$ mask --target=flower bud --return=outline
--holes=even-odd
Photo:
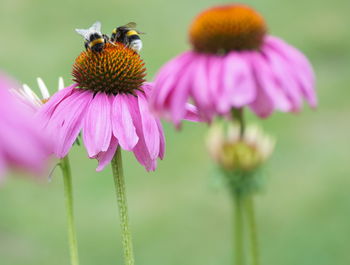
[[[207,141],[208,149],[211,156],[220,167],[226,171],[251,172],[261,166],[270,156],[274,147],[274,142],[270,137],[266,135],[256,126],[248,126],[245,130],[243,136],[240,136],[240,127],[236,124],[227,124],[221,123],[219,124],[215,124],[210,128]]]

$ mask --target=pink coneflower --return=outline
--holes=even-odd
[[[50,150],[47,144],[47,138],[38,129],[38,125],[34,120],[34,113],[29,110],[31,109],[8,91],[18,85],[3,74],[0,73],[0,179],[5,172],[7,167],[14,167],[29,170],[35,173],[41,173],[44,168],[45,162]]]
[[[189,31],[189,38],[192,45],[192,50],[183,53],[166,64],[159,72],[155,80],[155,88],[152,97],[152,104],[155,111],[163,115],[170,116],[175,124],[179,124],[183,118],[185,111],[185,104],[190,99],[194,101],[202,118],[209,121],[216,115],[226,115],[233,109],[240,109],[247,106],[260,117],[267,117],[276,110],[287,112],[296,112],[301,109],[303,97],[314,108],[317,103],[314,87],[314,76],[312,67],[305,56],[299,51],[282,40],[278,38],[267,34],[267,29],[263,17],[252,9],[244,5],[235,4],[213,7],[199,14],[192,24]]]
[[[136,159],[148,170],[155,170],[158,157],[162,159],[164,155],[165,141],[162,126],[159,120],[152,115],[148,107],[148,99],[151,88],[150,84],[144,83],[145,71],[144,63],[138,54],[119,43],[111,44],[107,43],[102,52],[84,51],[78,56],[73,67],[74,84],[60,91],[52,97],[48,101],[39,112],[39,117],[42,118],[45,126],[55,142],[55,154],[61,158],[66,156],[81,131],[83,140],[90,158],[96,158],[100,162],[96,170],[101,171],[112,159],[118,146],[126,150],[134,152]]]

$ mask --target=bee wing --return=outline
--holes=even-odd
[[[147,34],[145,32],[135,31],[139,34]]]
[[[93,32],[97,32],[97,33],[101,34],[101,22],[99,21],[95,22],[89,29],[89,31]]]
[[[87,29],[75,29],[76,32],[84,37],[84,39],[89,40],[89,37],[91,33],[95,33],[96,32],[101,35],[102,35],[101,30],[101,22],[97,21],[91,27]]]
[[[136,28],[137,24],[134,22],[130,22],[125,25],[122,27],[131,28]]]
[[[89,35],[89,32],[91,32],[87,29],[75,29],[76,32],[82,36],[87,40]]]

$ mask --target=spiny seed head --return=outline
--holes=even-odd
[[[204,11],[197,16],[190,27],[189,34],[190,41],[195,51],[205,53],[212,53],[216,54],[229,52],[233,50],[256,50],[260,48],[267,30],[265,22],[262,16],[254,10],[247,6],[236,4],[231,5],[217,6]]]
[[[134,94],[134,90],[140,90],[144,80],[146,70],[144,63],[139,54],[136,53],[121,43],[106,43],[104,49],[100,52],[94,52],[89,49],[81,53],[76,59],[74,64],[72,73],[74,81],[78,84],[78,88],[89,90],[96,92],[104,92],[110,94],[127,93]]]

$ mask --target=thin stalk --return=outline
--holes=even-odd
[[[258,265],[260,264],[259,259],[258,236],[257,235],[257,227],[255,215],[255,211],[254,202],[252,194],[247,197],[246,202],[246,209],[248,224],[249,229],[250,247],[250,251],[251,255],[252,265]]]
[[[78,251],[76,233],[74,222],[73,196],[72,189],[72,181],[70,165],[68,156],[65,157],[60,160],[60,166],[62,171],[63,177],[64,186],[65,204],[66,211],[67,215],[68,233],[68,237],[69,247],[70,251],[71,265],[79,265]]]
[[[241,265],[245,262],[244,259],[244,243],[243,226],[244,220],[242,212],[243,207],[246,212],[248,230],[250,245],[250,252],[252,265],[259,265],[259,251],[256,220],[255,219],[255,212],[254,205],[253,194],[249,194],[243,195],[236,191],[235,193],[236,215],[236,226],[235,224],[236,231],[235,235],[236,249],[237,254],[236,257],[236,265]],[[240,134],[241,140],[244,136],[246,126],[244,117],[243,108],[238,109],[232,109],[231,113],[233,120],[239,124],[240,128]],[[244,198],[244,203],[243,200],[243,196]]]
[[[125,265],[134,265],[134,260],[132,239],[129,226],[127,205],[126,192],[122,163],[121,151],[119,147],[118,148],[111,163],[114,180],[118,205],[121,224],[122,238],[122,242],[124,253],[124,261]]]
[[[232,109],[232,113],[233,119],[237,121],[240,127],[240,137],[242,138],[244,136],[245,128],[245,122],[243,112],[243,108],[239,108],[241,109]]]
[[[235,254],[235,265],[244,265],[245,263],[244,258],[245,254],[244,247],[244,215],[243,217],[244,209],[243,195],[239,192],[235,192],[234,197],[234,203],[235,207],[234,211],[235,213],[234,220],[234,232]]]

